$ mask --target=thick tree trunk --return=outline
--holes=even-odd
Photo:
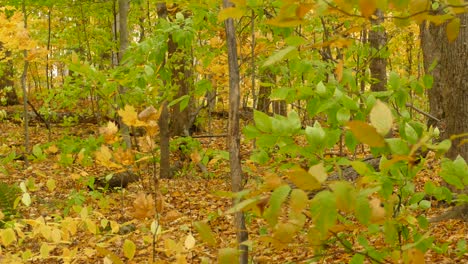
[[[434,80],[432,89],[428,89],[428,94],[430,106],[430,113],[434,116],[442,120],[441,129],[446,130],[442,137],[447,138],[453,135],[468,133],[468,45],[465,44],[468,37],[468,14],[463,14],[459,16],[461,22],[459,37],[453,42],[448,42],[445,26],[425,25],[421,26],[421,44],[423,49],[424,61],[424,67],[427,74],[432,74]],[[459,144],[462,139],[455,139],[452,147],[446,155],[450,158],[455,158],[458,154],[468,161],[468,144]],[[435,62],[439,62],[432,72],[429,72],[431,64]],[[429,125],[435,123],[430,119]]]
[[[442,134],[442,138],[448,138],[452,135],[459,135],[468,132],[468,46],[466,42],[468,38],[468,13],[457,16],[460,20],[460,31],[457,39],[450,43],[447,38],[446,25],[436,26],[432,24],[423,24],[421,27],[421,45],[423,49],[424,63],[424,67],[427,74],[432,74],[434,78],[434,85],[428,92],[430,107],[430,113],[436,117],[442,120],[440,126],[445,130]],[[468,161],[468,144],[462,142],[467,136],[453,140],[451,149],[447,152],[447,157],[453,159],[459,155]],[[456,208],[447,214],[450,217],[466,217],[468,214],[468,203]],[[429,71],[431,66],[434,61],[438,63],[432,72]],[[468,194],[468,187],[463,191]],[[430,119],[429,124],[434,124]],[[454,216],[453,212],[458,212]]]
[[[232,192],[239,192],[243,189],[242,182],[242,173],[240,157],[240,122],[239,109],[240,105],[239,68],[237,54],[236,32],[233,19],[231,18],[225,20],[226,39],[228,54],[229,76],[229,120],[228,139],[230,159],[230,164],[232,187]],[[234,224],[236,231],[238,246],[240,251],[239,258],[239,263],[244,264],[248,264],[248,246],[241,244],[248,239],[248,233],[246,229],[244,214],[243,212],[236,212],[234,218]],[[223,0],[224,9],[232,6],[229,0]]]
[[[387,80],[386,71],[387,61],[382,55],[382,50],[386,48],[387,42],[386,34],[384,30],[379,26],[384,22],[383,13],[381,10],[377,9],[375,13],[376,19],[371,19],[371,23],[374,28],[369,31],[369,40],[372,52],[372,56],[370,64],[371,80],[372,78],[371,91],[384,91],[386,88],[386,84]]]

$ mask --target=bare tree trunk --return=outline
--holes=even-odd
[[[268,70],[266,70],[261,76],[261,82],[258,95],[258,101],[257,105],[256,110],[261,111],[265,113],[269,112],[270,105],[271,103],[270,99],[271,91],[271,84],[275,83],[274,79],[274,75]]]
[[[229,107],[229,120],[228,139],[230,159],[230,164],[232,187],[232,192],[238,192],[243,189],[242,182],[242,173],[240,157],[240,134],[239,109],[240,105],[239,68],[237,54],[236,32],[233,19],[231,18],[225,20],[225,27],[227,42],[229,72]],[[238,246],[240,251],[239,258],[239,263],[244,264],[248,264],[248,246],[241,244],[248,239],[248,234],[246,228],[244,214],[243,212],[236,212],[234,218],[234,224],[236,231]],[[229,0],[223,0],[224,9],[232,6]]]
[[[28,106],[27,108],[28,102],[28,93],[26,85],[26,81],[29,63],[27,59],[28,54],[27,50],[23,50],[24,59],[24,63],[23,72],[21,76],[21,85],[23,93],[23,100],[24,122],[24,142],[25,152],[29,154],[29,123]],[[25,0],[23,0],[22,3],[22,8],[24,19],[24,28],[27,28],[27,13]],[[26,157],[25,162],[26,167],[29,166],[29,163],[27,158]]]
[[[170,140],[169,121],[170,119],[169,114],[168,103],[167,102],[163,102],[162,110],[158,122],[160,129],[160,178],[171,178],[170,163]],[[157,12],[159,19],[167,19],[167,8],[165,3],[157,3]]]
[[[386,71],[387,63],[386,58],[382,57],[381,53],[387,44],[387,40],[385,30],[380,28],[375,29],[375,28],[369,31],[369,40],[372,52],[372,57],[369,68],[370,68],[372,81],[371,88],[372,91],[384,91],[386,84],[387,80]],[[374,27],[378,27],[384,22],[383,13],[381,10],[377,9],[375,13],[376,19],[371,19],[371,23]]]
[[[127,49],[129,44],[128,33],[128,20],[129,4],[129,0],[119,0],[119,51],[118,56],[119,64],[122,64],[123,57]],[[131,148],[131,140],[128,126],[122,122],[123,121],[119,118],[120,127],[122,132],[122,136],[127,148]],[[119,96],[121,101],[122,96],[126,91],[125,87],[119,85]]]
[[[431,24],[424,24],[420,26],[421,34],[421,44],[423,51],[425,72],[432,75],[434,79],[432,89],[428,90],[430,109],[430,114],[443,121],[437,125],[446,131],[442,133],[442,138],[448,138],[452,135],[459,135],[468,132],[468,46],[466,42],[468,38],[468,14],[464,13],[455,18],[460,20],[460,31],[457,39],[452,42],[447,40],[446,24],[438,26]],[[452,140],[452,146],[448,152],[447,157],[453,159],[459,155],[468,161],[468,144],[462,141],[465,137]],[[460,212],[461,216],[468,215],[468,203],[454,210]],[[431,72],[430,67],[434,62],[438,62],[437,66]],[[428,124],[431,125],[435,124],[434,120],[429,120]],[[468,194],[468,187],[463,191]]]
[[[285,100],[276,100],[278,101],[273,101],[273,113],[284,116],[288,115],[287,114],[287,105]]]

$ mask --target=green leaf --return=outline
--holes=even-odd
[[[412,144],[416,144],[418,142],[419,138],[418,134],[416,131],[410,124],[406,123],[405,124],[405,139],[409,141],[408,142]]]
[[[345,124],[350,128],[350,129],[356,138],[363,143],[367,144],[372,147],[384,147],[385,143],[384,139],[381,134],[379,134],[375,128],[366,123],[362,121],[356,121],[350,121]]]
[[[379,100],[377,100],[372,109],[370,113],[370,121],[373,127],[375,127],[378,133],[383,136],[387,135],[388,133],[391,129],[393,125],[393,117],[390,108],[384,103]]]
[[[364,263],[364,261],[366,257],[362,254],[354,254],[353,258],[348,262],[351,264],[360,264]]]
[[[221,264],[229,264],[238,263],[238,250],[235,248],[223,248],[218,251],[218,263]]]
[[[456,188],[461,190],[465,188],[466,185],[468,185],[468,167],[466,161],[459,155],[454,161],[447,159],[443,159],[442,162],[440,175],[445,181],[451,185],[455,186]]]
[[[282,185],[274,190],[270,197],[269,206],[265,211],[264,216],[270,225],[270,226],[274,226],[277,222],[278,219],[277,219],[281,211],[281,206],[286,200],[291,190],[291,188],[287,185]]]
[[[336,224],[338,213],[336,206],[336,200],[334,195],[329,191],[320,192],[312,199],[310,209],[311,215],[316,227],[322,234],[326,234],[330,228]]]
[[[406,141],[405,141],[400,138],[392,138],[390,139],[385,139],[386,142],[390,149],[392,153],[392,154],[401,155],[407,155],[410,153],[410,149]]]
[[[337,111],[337,115],[336,117],[337,119],[340,124],[344,124],[346,122],[350,120],[351,115],[349,109],[345,108],[341,108]]]
[[[294,46],[290,46],[278,51],[272,55],[266,60],[262,66],[262,67],[266,67],[274,64],[282,60],[290,53],[295,50],[296,50],[296,47]]]
[[[319,164],[314,165],[309,168],[308,173],[312,175],[319,183],[322,183],[327,179],[328,175],[323,163],[319,163]]]
[[[273,89],[271,93],[270,98],[272,100],[283,100],[287,99],[288,95],[291,90],[291,89],[286,87],[282,87],[282,88]]]
[[[272,122],[271,117],[264,113],[263,112],[254,110],[254,118],[255,124],[257,129],[261,131],[261,132],[270,133],[272,132]]]
[[[327,91],[327,89],[321,80],[317,85],[316,87],[316,91],[318,95],[322,96],[326,95]]]
[[[351,131],[347,130],[345,133],[345,145],[350,151],[354,151],[356,147],[359,143],[360,142],[356,139]]]
[[[198,221],[194,223],[194,225],[200,235],[201,239],[205,242],[211,246],[215,246],[216,245],[216,241],[215,236],[210,227],[207,223],[200,221]]]
[[[123,252],[125,257],[130,260],[134,258],[136,250],[136,246],[135,243],[130,240],[126,239],[124,242],[123,248]]]
[[[367,197],[360,195],[356,200],[356,206],[355,213],[356,217],[362,224],[367,225],[369,222],[371,215],[371,209]]]

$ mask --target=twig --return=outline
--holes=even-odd
[[[438,123],[442,121],[441,120],[434,116],[420,109],[409,103],[406,103],[406,107],[410,107],[411,108],[417,112],[421,114],[438,122]]]

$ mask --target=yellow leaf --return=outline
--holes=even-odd
[[[288,174],[289,179],[299,188],[303,190],[313,190],[318,189],[322,186],[321,185],[318,179],[317,179],[311,174],[301,168],[294,168],[289,171]]]
[[[56,183],[54,179],[48,179],[46,185],[49,191],[54,191],[54,190],[56,187]]]
[[[105,127],[103,127],[99,128],[99,133],[103,136],[106,143],[111,144],[119,140],[117,135],[118,129],[117,125],[113,122],[109,121]]]
[[[16,241],[16,235],[13,229],[11,228],[7,228],[5,229],[0,229],[0,236],[2,244],[6,247]]]
[[[340,82],[341,82],[343,74],[343,60],[339,60],[336,66],[335,71],[335,77],[339,83]]]
[[[377,8],[376,0],[359,0],[359,7],[362,15],[366,18],[368,18],[372,16]]]
[[[376,128],[362,121],[350,121],[346,123],[346,124],[357,139],[363,143],[367,144],[372,147],[383,147],[385,146],[385,142],[383,137],[377,132]]]
[[[296,10],[296,16],[302,19],[314,6],[313,4],[305,3],[300,3]]]
[[[372,125],[377,131],[380,135],[384,136],[388,134],[393,125],[393,116],[391,111],[389,107],[384,103],[379,100],[377,100],[377,101],[371,110],[369,118]]]
[[[119,115],[122,119],[123,123],[129,126],[136,126],[134,127],[140,126],[144,126],[147,124],[144,122],[140,121],[134,107],[129,105],[125,105],[124,109],[117,110]]]
[[[323,163],[319,163],[310,167],[308,171],[319,183],[322,183],[327,179],[328,175],[324,166],[323,167]]]
[[[229,18],[238,19],[242,17],[245,13],[246,9],[237,7],[230,7],[221,10],[218,15],[218,21],[223,21]]]
[[[40,249],[40,254],[42,258],[46,258],[49,257],[49,254],[52,248],[49,247],[47,243],[42,243]]]
[[[136,251],[136,245],[130,240],[126,239],[124,242],[123,248],[124,256],[129,259],[133,259]]]
[[[412,264],[424,264],[425,262],[424,253],[419,250],[415,248],[410,248],[407,252],[408,262],[405,263]]]
[[[450,43],[456,40],[459,34],[460,26],[460,19],[458,18],[454,18],[447,24],[446,31],[447,37]]]
[[[189,250],[193,248],[194,247],[196,242],[195,239],[192,234],[188,234],[186,238],[184,244],[185,248]]]
[[[193,151],[190,155],[192,162],[197,164],[198,163],[201,161],[201,157],[199,153],[197,152],[199,151],[194,150],[196,151]]]
[[[376,198],[372,198],[370,202],[369,203],[371,210],[371,222],[379,222],[385,219],[385,217],[386,213],[384,208],[380,199]]]

